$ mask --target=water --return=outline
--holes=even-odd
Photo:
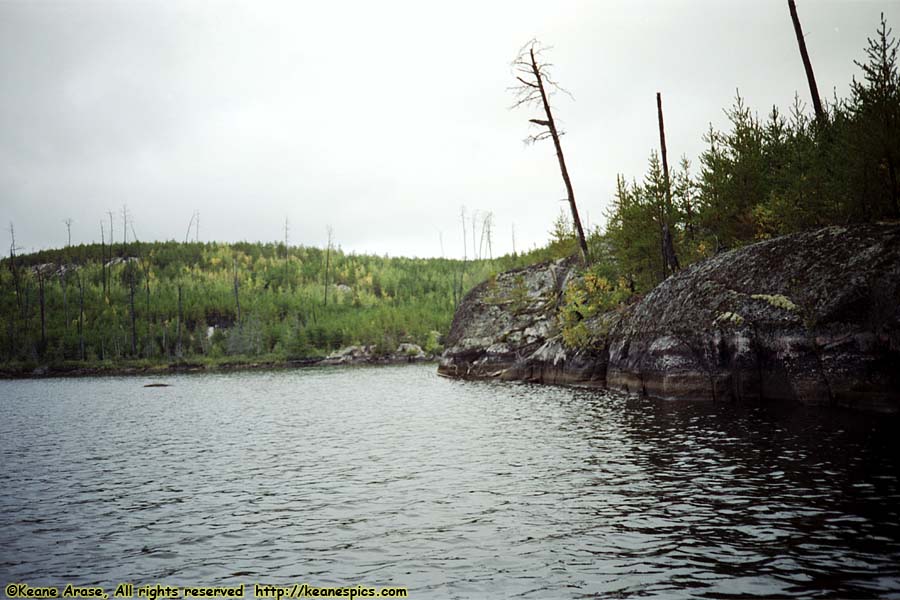
[[[614,393],[528,385],[463,382],[438,378],[430,365],[172,376],[163,379],[101,378],[0,382],[0,583],[23,581],[34,585],[101,584],[110,592],[118,582],[182,585],[279,584],[407,586],[411,598],[747,597],[778,596],[900,597],[900,421],[894,418],[798,408],[740,407],[725,404],[651,401]],[[171,388],[143,388],[148,381],[165,381]]]

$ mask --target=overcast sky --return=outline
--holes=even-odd
[[[14,222],[18,246],[27,251],[66,244],[65,218],[72,218],[72,243],[100,241],[100,222],[109,210],[116,211],[115,235],[121,240],[121,207],[126,204],[140,239],[183,239],[193,212],[199,210],[201,241],[281,240],[286,216],[291,244],[324,245],[328,224],[344,250],[408,256],[441,256],[441,236],[446,256],[462,256],[460,209],[494,212],[494,255],[510,251],[514,224],[518,250],[543,243],[565,195],[550,141],[527,147],[528,118],[542,116],[527,110],[510,110],[511,61],[522,44],[534,36],[551,46],[556,78],[575,96],[555,98],[556,116],[568,133],[562,140],[583,220],[602,224],[618,173],[641,178],[650,151],[658,146],[655,93],[662,91],[670,161],[686,154],[695,164],[709,123],[722,128],[736,89],[763,115],[775,104],[787,110],[796,91],[808,104],[808,90],[785,0],[424,2],[323,1],[169,2],[0,0],[0,214],[4,252],[10,245],[6,222]],[[843,95],[881,12],[900,30],[900,2],[796,0],[822,96]]]

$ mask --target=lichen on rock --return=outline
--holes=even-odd
[[[752,294],[751,298],[765,301],[774,307],[782,309],[791,312],[795,312],[799,310],[799,307],[791,301],[788,297],[781,294],[776,294],[772,295],[766,294]]]
[[[719,313],[712,325],[728,325],[739,326],[743,324],[745,319],[740,314],[729,311],[725,311],[727,312]]]

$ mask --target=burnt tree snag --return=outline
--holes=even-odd
[[[825,116],[819,94],[814,74],[807,50],[802,29],[796,9],[795,0],[788,0],[789,9],[798,43],[801,56],[809,85],[813,105],[817,121],[822,125],[825,121]]]
[[[664,275],[677,272],[680,268],[672,239],[669,223],[669,219],[672,208],[671,189],[669,173],[662,106],[661,93],[657,92],[656,97],[658,113],[658,120],[664,184],[664,206],[661,216],[661,247]]]
[[[526,142],[531,143],[550,138],[554,144],[562,178],[564,182],[582,259],[586,264],[588,260],[588,247],[578,212],[573,189],[559,138],[565,133],[558,130],[549,101],[548,87],[553,91],[568,93],[553,80],[549,72],[550,64],[539,60],[540,55],[544,50],[536,40],[532,40],[521,49],[512,64],[514,75],[519,85],[512,87],[516,100],[512,108],[523,106],[539,106],[543,108],[545,119],[530,119],[529,121],[545,129],[527,138]]]

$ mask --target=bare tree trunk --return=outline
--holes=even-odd
[[[189,239],[189,235],[194,222],[194,221],[196,214],[196,210],[192,215],[187,229],[185,237],[185,242],[183,243],[187,244]]]
[[[674,247],[668,221],[672,206],[671,193],[665,136],[663,113],[662,108],[661,93],[657,92],[656,96],[658,112],[658,120],[664,183],[665,203],[661,221],[661,239],[664,279],[669,272],[674,273],[680,268]]]
[[[110,261],[112,258],[114,242],[114,232],[113,225],[114,227],[113,212],[111,211],[106,211],[109,217],[110,227],[110,236],[109,251],[109,255]]]
[[[478,254],[480,258],[484,256],[485,237],[486,215],[482,218],[481,227],[481,232],[479,237]]]
[[[127,244],[128,216],[127,206],[123,204],[122,208],[123,226],[123,235],[122,252],[123,258],[127,258]]]
[[[476,244],[477,218],[477,211],[473,211],[472,218],[472,233],[473,255],[473,260],[478,260],[479,258],[478,250]]]
[[[24,319],[22,293],[19,275],[17,267],[16,244],[14,227],[11,221],[9,229],[11,238],[9,267],[12,274],[14,285],[18,309],[21,317]]]
[[[544,124],[549,128],[556,151],[561,172],[567,192],[567,197],[570,207],[583,261],[588,263],[588,248],[576,204],[572,184],[567,169],[556,126],[547,97],[542,77],[540,73],[534,53],[533,47],[530,54],[533,72],[538,86],[547,120]]]
[[[788,5],[799,47],[810,90],[813,105],[817,120],[822,124],[825,122],[825,116],[819,94],[814,74],[807,50],[795,3],[795,0],[788,0]]]
[[[454,305],[456,306],[462,298],[462,294],[464,286],[464,280],[467,257],[467,246],[466,223],[465,207],[463,206],[460,211],[460,215],[462,228],[463,252],[463,257],[460,271],[458,288],[455,291]]]

